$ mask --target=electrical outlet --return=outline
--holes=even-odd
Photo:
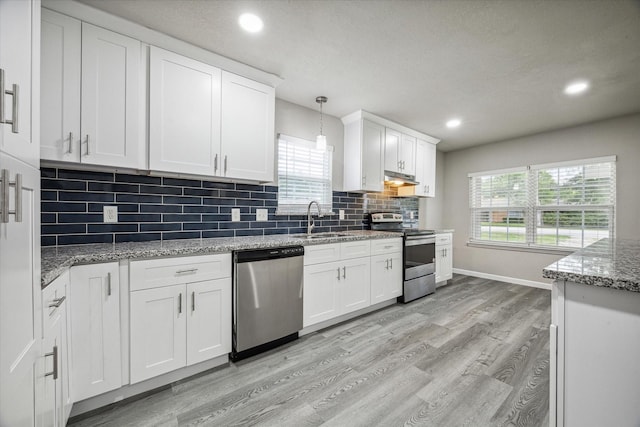
[[[414,212],[412,211],[410,211],[409,214],[410,219],[414,219]]]
[[[240,209],[238,208],[232,208],[231,211],[231,218],[232,222],[238,222],[241,220],[240,215]]]
[[[341,209],[340,211],[339,209],[339,218],[340,220],[344,220],[345,218],[345,211]]]
[[[103,222],[108,223],[117,223],[118,221],[118,210],[117,206],[104,206],[103,209]]]
[[[268,219],[268,210],[266,209],[256,209],[256,221],[267,221]]]

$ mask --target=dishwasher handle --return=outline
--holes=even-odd
[[[294,246],[290,247],[281,247],[265,249],[234,251],[234,261],[237,263],[242,263],[266,260],[287,258],[300,256],[304,255],[304,246]]]

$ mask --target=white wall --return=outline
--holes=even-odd
[[[434,223],[433,228],[454,228],[454,268],[548,283],[541,275],[542,269],[562,256],[556,255],[500,250],[467,246],[469,231],[468,173],[492,170],[534,164],[581,159],[612,155],[617,155],[617,198],[616,237],[640,239],[640,114],[627,116],[506,141],[493,143],[473,148],[445,153],[443,166],[439,161],[438,166],[444,173],[444,198],[437,197],[442,204],[441,221]],[[437,220],[438,207],[429,206],[427,213],[432,213]]]
[[[304,139],[315,141],[320,129],[320,115],[319,110],[314,110],[276,98],[275,109],[275,129],[276,137],[280,133]],[[333,160],[333,170],[332,183],[334,191],[341,191],[343,187],[343,147],[344,129],[341,120],[335,117],[323,114],[323,133],[327,138],[327,144],[334,147]],[[276,172],[277,170],[277,146],[276,148]]]

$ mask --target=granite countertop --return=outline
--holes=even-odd
[[[543,269],[543,277],[558,280],[564,280],[589,285],[625,290],[635,292],[640,292],[640,241],[623,239],[602,239],[597,242],[564,258],[550,265]]]
[[[41,284],[43,289],[67,269],[73,265],[116,261],[124,259],[132,259],[209,254],[215,253],[230,252],[236,250],[257,249],[288,246],[321,244],[360,240],[401,237],[402,233],[363,230],[339,232],[340,237],[328,237],[308,239],[302,235],[277,235],[219,238],[139,242],[130,242],[111,244],[93,244],[47,247],[42,248],[41,273]]]

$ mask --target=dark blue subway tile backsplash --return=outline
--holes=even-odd
[[[41,168],[41,196],[42,246],[69,245],[73,244],[130,242],[179,239],[267,235],[272,234],[296,234],[306,232],[306,215],[276,215],[278,186],[206,181],[200,180],[90,171],[81,171],[52,168]],[[417,217],[417,198],[394,198],[391,191],[380,194],[364,194],[333,191],[333,209],[337,215],[316,219],[314,232],[358,230],[362,229],[366,212],[378,210],[404,212],[413,211]],[[118,206],[118,223],[103,223],[103,210],[105,206]],[[256,209],[268,209],[268,221],[256,221]],[[231,222],[231,208],[240,209],[241,221]],[[337,214],[339,210],[345,210],[345,219],[340,221]]]

